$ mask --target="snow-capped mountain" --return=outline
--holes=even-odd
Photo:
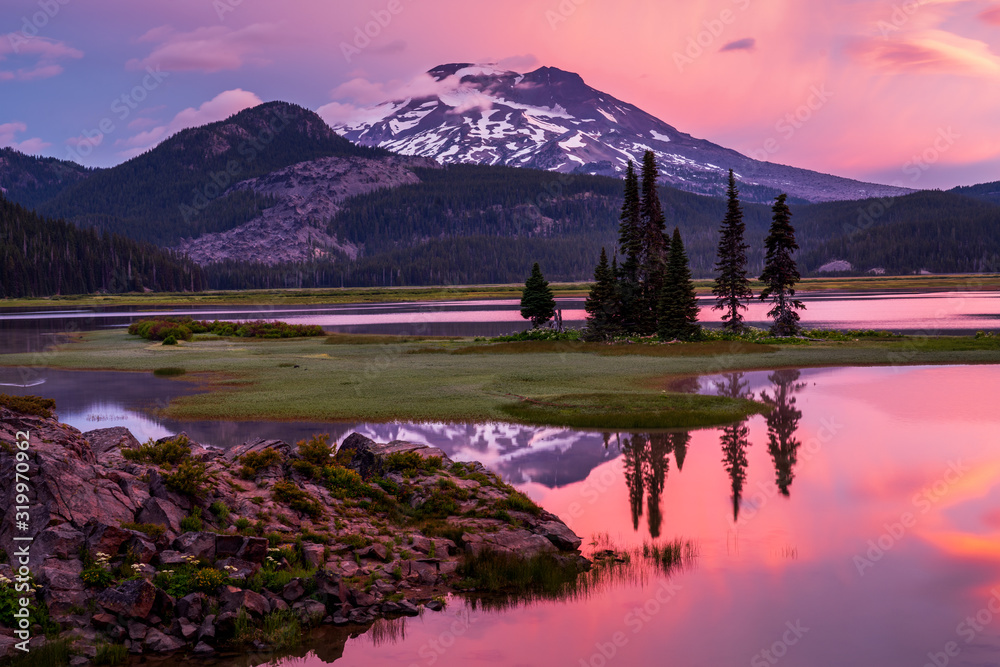
[[[384,148],[406,155],[430,157],[444,163],[474,163],[615,176],[622,174],[629,159],[639,163],[645,150],[655,151],[665,182],[691,192],[715,195],[723,194],[727,170],[733,168],[744,185],[744,198],[765,202],[780,192],[811,201],[858,199],[875,196],[895,196],[909,192],[902,188],[866,183],[796,168],[753,160],[737,152],[684,133],[640,109],[586,85],[579,75],[548,66],[523,74],[491,66],[462,63],[438,66],[428,72],[433,84],[408,98],[389,101],[364,110],[353,122],[333,125],[334,130],[356,143]]]

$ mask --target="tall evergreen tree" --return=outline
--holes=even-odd
[[[634,330],[641,316],[641,294],[639,273],[643,244],[643,240],[640,217],[640,199],[638,178],[631,160],[629,160],[624,181],[624,199],[620,217],[619,246],[623,261],[618,274],[621,302],[621,317],[627,330]]]
[[[643,159],[641,185],[640,214],[640,227],[642,243],[642,252],[640,257],[639,280],[641,287],[641,312],[639,316],[637,331],[648,336],[656,332],[659,299],[664,280],[669,243],[665,230],[665,220],[659,196],[657,181],[659,173],[653,151],[646,151]]]
[[[658,333],[662,339],[690,340],[697,337],[700,328],[697,322],[699,312],[694,284],[692,280],[688,260],[679,230],[675,228],[670,246],[665,279],[661,294],[659,306]]]
[[[791,213],[786,203],[787,195],[782,194],[777,197],[772,209],[773,217],[769,233],[765,240],[766,255],[764,268],[760,278],[765,286],[760,295],[762,301],[770,299],[773,306],[767,315],[774,320],[770,330],[773,336],[792,336],[800,331],[798,309],[806,309],[802,301],[794,299],[795,291],[794,287],[801,277],[792,254],[799,247],[795,239],[795,233],[790,221]]]
[[[600,261],[594,273],[595,283],[591,289],[585,304],[585,310],[587,314],[587,323],[586,338],[592,340],[605,340],[613,336],[616,332],[620,306],[616,281],[614,273],[608,263],[606,251],[602,248]]]
[[[533,265],[531,276],[526,281],[522,295],[520,312],[523,318],[531,320],[533,328],[538,328],[553,318],[555,314],[555,302],[553,294],[542,274],[538,262]]]
[[[747,259],[746,252],[749,246],[744,241],[745,225],[734,173],[730,168],[727,192],[727,211],[721,227],[717,258],[715,269],[718,273],[713,289],[716,300],[713,310],[724,310],[722,318],[725,330],[738,333],[744,329],[744,320],[740,311],[748,308],[744,302],[752,298],[752,293],[747,275]]]

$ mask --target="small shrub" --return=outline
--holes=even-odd
[[[190,440],[182,434],[174,438],[155,443],[151,440],[137,448],[121,450],[123,457],[129,461],[141,463],[151,463],[162,467],[175,465],[190,457],[191,451]]]
[[[324,514],[322,506],[311,495],[295,486],[293,483],[284,480],[276,483],[272,489],[272,495],[277,501],[286,503],[292,509],[300,512],[314,519],[320,518]]]
[[[269,447],[260,452],[249,452],[240,457],[240,462],[242,466],[239,472],[239,476],[244,479],[250,480],[255,479],[261,470],[280,463],[282,459],[281,454],[275,449]]]
[[[512,491],[510,495],[496,504],[496,508],[500,510],[506,510],[524,512],[537,516],[541,513],[542,509],[523,493],[519,491]]]
[[[230,514],[230,510],[224,502],[217,500],[210,505],[209,511],[221,520],[227,520]]]
[[[12,396],[4,394],[0,394],[0,407],[5,407],[15,412],[47,418],[52,418],[52,412],[56,406],[54,399],[48,399],[33,395],[23,396]]]
[[[326,470],[326,486],[335,498],[359,498],[373,495],[373,490],[356,471],[336,466],[328,466]]]
[[[180,527],[183,532],[199,532],[202,530],[203,524],[201,516],[201,509],[197,507],[193,509],[192,514],[182,519],[180,523]]]
[[[120,527],[127,530],[132,530],[144,533],[151,538],[154,542],[164,535],[166,529],[163,525],[147,523],[123,522]]]
[[[198,497],[204,494],[204,487],[209,478],[207,472],[205,462],[188,459],[182,462],[174,473],[164,474],[164,482],[167,487],[177,492],[193,497]]]
[[[241,517],[236,520],[234,524],[238,531],[242,532],[246,530],[250,527],[251,521],[245,517]]]
[[[328,435],[313,435],[311,439],[307,441],[303,440],[298,443],[298,452],[300,457],[304,460],[312,464],[321,468],[329,464],[332,453]]]
[[[398,452],[389,455],[385,460],[384,468],[387,473],[394,472],[399,472],[405,476],[411,476],[418,471],[431,472],[441,468],[443,464],[442,458],[438,456],[433,456],[425,458],[414,452]]]
[[[162,345],[167,346],[173,346],[178,344],[177,340],[173,334],[169,335],[163,340]]]

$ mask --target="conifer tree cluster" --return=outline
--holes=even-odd
[[[630,161],[627,167],[624,186],[624,200],[621,214],[618,252],[609,266],[606,249],[602,249],[601,259],[595,271],[595,282],[585,305],[588,322],[586,336],[593,340],[606,340],[619,335],[659,335],[664,338],[689,340],[697,337],[701,331],[697,323],[698,309],[690,269],[679,230],[675,228],[672,238],[667,235],[666,223],[657,188],[658,169],[653,152],[647,150],[643,159],[641,180]],[[617,263],[617,254],[622,255],[622,264]]]
[[[656,186],[658,172],[652,152],[647,151],[643,159],[641,181],[630,161],[627,167],[624,185],[624,201],[621,214],[618,252],[610,263],[604,248],[594,275],[595,282],[586,301],[587,323],[586,337],[592,340],[606,340],[621,335],[657,335],[664,340],[695,340],[701,335],[701,329],[697,322],[699,311],[688,258],[679,230],[675,227],[672,237],[666,235],[666,223]],[[714,309],[722,310],[723,330],[738,335],[746,330],[743,312],[753,295],[749,278],[743,214],[734,172],[729,170],[726,213],[721,226],[716,265],[717,275],[713,287]],[[792,253],[798,249],[786,194],[778,196],[772,209],[773,220],[765,242],[766,260],[760,280],[765,284],[759,299],[771,300],[772,336],[792,336],[800,332],[798,311],[806,306],[795,298],[794,286],[801,279]],[[623,257],[621,265],[616,261],[619,253]]]

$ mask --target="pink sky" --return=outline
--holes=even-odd
[[[926,153],[918,187],[945,187],[1000,179],[1000,134],[994,130],[1000,94],[1000,3],[980,0],[829,0],[822,2],[743,0],[670,1],[530,0],[490,3],[449,0],[369,0],[349,3],[303,0],[269,3],[258,0],[180,0],[161,7],[110,0],[66,4],[44,22],[36,19],[39,4],[19,0],[19,10],[6,5],[6,34],[0,44],[0,143],[63,158],[108,116],[116,128],[91,140],[84,164],[105,165],[120,162],[190,123],[217,119],[260,100],[283,99],[316,109],[328,103],[369,104],[379,91],[397,89],[424,71],[445,62],[500,62],[522,71],[546,64],[579,73],[592,86],[637,105],[683,131],[759,157],[767,139],[777,139],[777,149],[765,156],[772,161],[881,182],[907,178],[902,169]],[[143,100],[132,100],[125,118],[110,103],[142,82],[147,67],[169,73]],[[363,48],[352,50],[358,30],[375,34]],[[790,113],[799,120],[778,125]]]

